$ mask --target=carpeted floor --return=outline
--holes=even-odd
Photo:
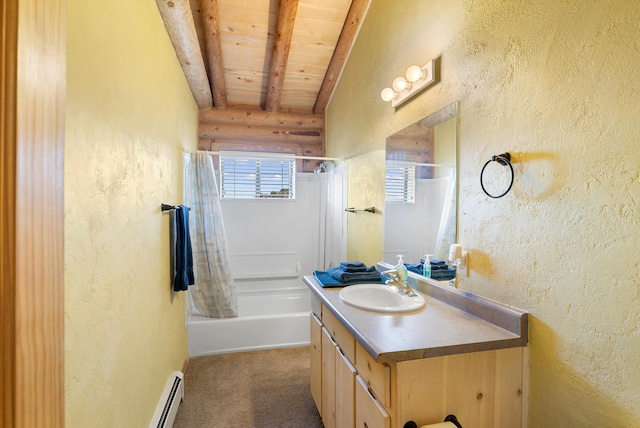
[[[319,428],[323,427],[321,420],[310,393],[310,359],[308,347],[300,347],[241,353],[228,354],[191,358],[185,374],[185,398],[179,408],[173,428],[213,428],[217,427],[232,428]]]

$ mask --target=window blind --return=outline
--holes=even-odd
[[[396,202],[415,203],[415,166],[388,166],[386,168],[385,184],[386,198],[386,202]]]
[[[286,155],[272,155],[244,153],[226,154],[220,153],[221,199],[257,199],[262,198],[285,199],[295,199],[295,157]]]

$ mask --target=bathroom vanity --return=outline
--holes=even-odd
[[[402,428],[407,421],[414,421],[419,426],[440,422],[449,414],[454,414],[464,428],[510,428],[527,426],[528,314],[455,288],[411,275],[409,283],[426,297],[426,306],[417,311],[401,314],[387,314],[359,309],[344,303],[339,296],[340,288],[322,288],[312,275],[304,277],[304,282],[312,291],[312,312],[310,321],[311,363],[311,383],[312,395],[326,428]]]

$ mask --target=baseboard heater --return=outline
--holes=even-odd
[[[178,371],[174,371],[170,376],[168,380],[153,418],[148,428],[170,428],[172,427],[180,404],[184,397],[184,376],[182,372]]]

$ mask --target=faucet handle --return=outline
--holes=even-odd
[[[400,280],[400,273],[396,270],[386,270],[388,271],[383,271],[382,274],[384,276],[388,276],[392,279],[391,280],[396,282]]]

